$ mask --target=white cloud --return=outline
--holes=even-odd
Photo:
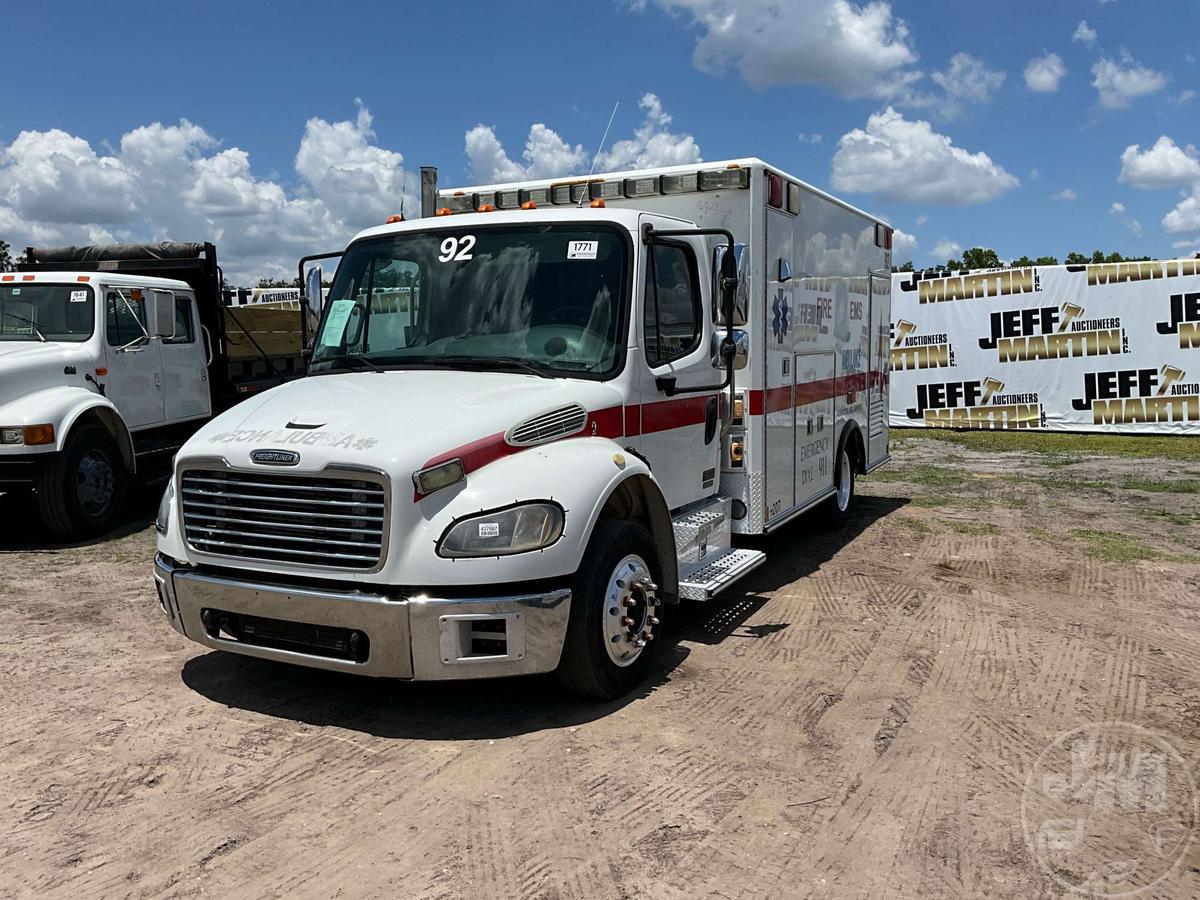
[[[809,83],[824,85],[841,96],[890,98],[901,95],[921,74],[908,69],[918,58],[906,23],[893,15],[890,3],[879,0],[862,5],[843,0],[791,0],[787,4],[771,0],[652,0],[668,13],[683,13],[700,32],[693,56],[694,65],[703,72],[720,75],[732,65],[746,81],[756,88],[774,84]]]
[[[922,214],[917,217],[915,221],[918,226],[922,226],[926,224],[928,220],[928,215]]]
[[[1126,108],[1135,99],[1156,93],[1166,86],[1168,79],[1166,75],[1140,65],[1127,54],[1123,54],[1120,62],[1104,57],[1092,66],[1093,78],[1092,85],[1097,91],[1100,105],[1109,109]]]
[[[1161,224],[1164,231],[1171,234],[1200,231],[1200,185],[1197,185],[1189,196],[1180,202],[1173,210],[1166,214]]]
[[[897,228],[893,234],[893,258],[899,260],[903,261],[911,258],[919,247],[919,243],[916,237]]]
[[[855,129],[841,138],[833,160],[832,184],[838,190],[850,192],[873,192],[885,200],[938,203],[955,205],[985,202],[1018,185],[1018,179],[999,166],[985,152],[971,153],[954,145],[949,137],[934,132],[928,122],[908,120],[889,106],[884,112],[871,115],[865,129]]]
[[[1072,36],[1071,41],[1082,43],[1088,46],[1093,45],[1097,39],[1097,32],[1089,26],[1085,19],[1079,22],[1079,23]]]
[[[1065,188],[1052,195],[1052,199],[1059,201],[1064,201],[1071,202],[1079,199],[1077,194],[1073,189]]]
[[[234,283],[250,283],[258,277],[292,275],[295,259],[306,252],[343,245],[356,231],[400,210],[405,181],[401,155],[374,145],[370,113],[360,104],[355,120],[330,123],[316,117],[308,121],[295,162],[300,185],[294,190],[254,174],[249,153],[237,147],[224,147],[204,129],[184,119],[172,126],[157,122],[135,128],[121,137],[118,150],[99,156],[85,139],[59,130],[23,132],[8,146],[0,145],[0,233],[14,246],[75,242],[92,243],[172,239],[215,241],[226,274]],[[405,206],[411,210],[417,201],[409,195]]]
[[[943,113],[948,116],[958,115],[963,104],[982,104],[988,101],[992,92],[1000,88],[1006,77],[1005,72],[989,70],[982,61],[966,53],[960,52],[951,57],[950,66],[944,71],[935,71],[931,77],[947,94],[943,106]]]
[[[1168,136],[1162,135],[1151,148],[1144,151],[1137,144],[1128,146],[1121,156],[1121,172],[1118,180],[1142,188],[1163,188],[1189,184],[1200,180],[1200,156],[1193,144],[1181,148]]]
[[[1123,215],[1126,209],[1126,207],[1121,202],[1113,202],[1110,208],[1111,214],[1118,216]]]
[[[822,134],[818,133],[807,134],[801,131],[798,135],[799,143],[820,144],[823,138]]]
[[[478,125],[465,134],[465,150],[473,177],[481,183],[493,183],[585,174],[592,161],[582,145],[571,146],[553,130],[540,123],[532,126],[522,156],[524,163],[513,161],[505,151],[492,126]],[[672,119],[654,93],[646,93],[640,100],[639,107],[643,112],[643,120],[631,138],[618,141],[596,160],[597,170],[636,169],[685,164],[701,160],[700,150],[692,135],[672,132],[669,128]]]
[[[1024,69],[1024,78],[1028,89],[1035,92],[1054,92],[1058,90],[1061,81],[1067,72],[1061,57],[1054,53],[1048,53],[1043,56],[1032,59]]]
[[[948,240],[943,240],[935,245],[932,252],[932,256],[939,260],[948,260],[952,258],[956,258],[960,255],[963,248],[959,243]]]

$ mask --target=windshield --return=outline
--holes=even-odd
[[[535,370],[543,374],[606,377],[620,367],[628,239],[616,228],[592,225],[504,225],[403,234],[362,241],[349,248],[337,272],[313,352],[313,373],[344,368],[439,366]]]
[[[24,283],[18,285],[0,284],[0,341],[49,341],[82,342],[90,338],[94,330],[94,295],[91,287],[81,284],[36,284]]]

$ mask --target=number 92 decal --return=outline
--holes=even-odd
[[[460,238],[452,236],[447,237],[441,242],[438,260],[443,263],[451,261],[467,261],[472,259],[472,250],[476,242],[476,237],[472,235],[465,235]]]

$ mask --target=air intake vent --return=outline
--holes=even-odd
[[[571,404],[532,417],[512,427],[506,436],[507,443],[513,446],[529,446],[543,443],[579,433],[586,425],[588,416],[587,411],[579,404]]]

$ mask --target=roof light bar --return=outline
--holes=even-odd
[[[459,191],[443,198],[447,208],[453,213],[464,213],[474,211],[475,205],[473,196]]]
[[[518,192],[520,203],[523,209],[525,203],[532,202],[535,206],[550,205],[552,201],[550,188],[546,187],[538,188],[523,189]]]
[[[519,208],[521,203],[518,190],[496,191],[495,206],[499,209],[514,209]]]
[[[691,192],[699,190],[699,172],[689,172],[675,175],[662,175],[660,181],[662,194],[675,194]]]
[[[618,181],[607,181],[603,182],[592,182],[589,186],[589,195],[591,200],[612,200],[619,199],[622,194],[622,184]]]
[[[750,169],[732,168],[701,171],[699,175],[699,189],[704,191],[711,190],[749,188]]]
[[[628,178],[623,181],[623,190],[625,197],[630,198],[644,197],[658,194],[660,189],[660,180],[658,176],[650,176],[651,177]]]

